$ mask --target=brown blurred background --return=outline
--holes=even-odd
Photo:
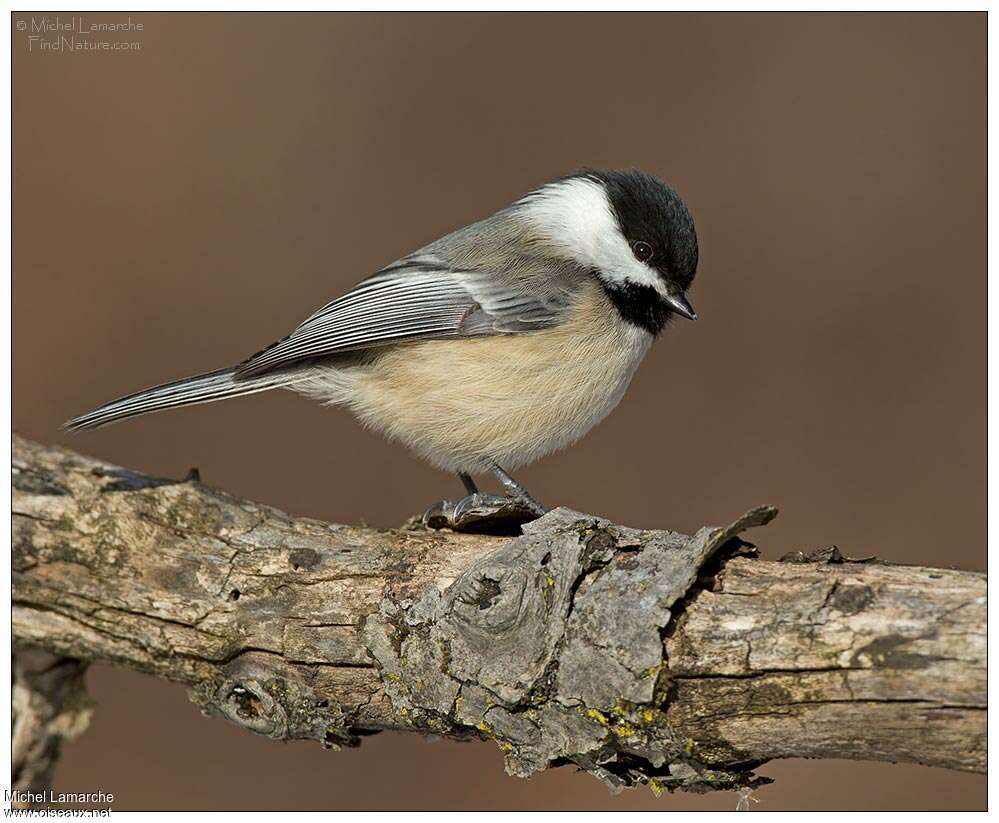
[[[691,296],[702,320],[673,325],[644,362],[620,408],[578,445],[517,475],[540,498],[637,526],[688,529],[725,522],[757,503],[773,502],[783,514],[755,537],[766,557],[837,543],[846,554],[978,569],[985,567],[986,16],[981,14],[132,14],[145,31],[104,39],[141,42],[139,51],[71,54],[40,51],[16,25],[35,15],[14,14],[14,420],[17,431],[157,475],[179,477],[196,464],[206,482],[308,517],[390,526],[460,488],[456,482],[362,429],[346,414],[282,392],[164,414],[95,433],[68,437],[58,426],[71,415],[147,385],[233,363],[290,330],[303,317],[371,271],[549,179],[583,165],[643,168],[673,183],[696,215],[702,262]],[[643,790],[612,798],[596,780],[561,769],[526,782],[505,776],[496,747],[381,735],[343,753],[258,739],[198,714],[179,687],[97,665],[89,678],[99,705],[91,730],[66,750],[56,788],[114,791],[117,808],[733,809],[735,795],[653,797]],[[903,765],[790,761],[764,767],[778,782],[757,792],[757,809],[985,808],[985,778]],[[124,22],[126,14],[103,14],[85,21]]]

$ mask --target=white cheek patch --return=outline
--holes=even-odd
[[[658,272],[635,258],[630,246],[621,232],[602,183],[587,178],[574,178],[546,186],[524,200],[518,207],[532,227],[566,255],[585,268],[597,270],[612,283],[645,285],[653,288],[665,296],[665,286]]]

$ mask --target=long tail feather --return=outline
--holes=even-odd
[[[255,378],[234,380],[234,369],[226,369],[191,377],[142,391],[110,402],[92,411],[77,417],[64,424],[63,428],[70,431],[94,429],[129,418],[166,409],[208,402],[255,393],[285,386],[303,379],[301,374],[270,374]]]

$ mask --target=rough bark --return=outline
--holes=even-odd
[[[14,437],[13,624],[15,643],[85,660],[102,660],[184,683],[200,709],[270,738],[313,738],[327,746],[354,745],[362,735],[385,728],[493,740],[504,750],[509,773],[525,777],[553,765],[574,764],[617,788],[646,782],[654,789],[726,789],[756,785],[755,767],[770,758],[807,756],[908,761],[971,771],[985,770],[985,577],[982,573],[855,562],[833,555],[766,563],[737,534],[774,517],[772,508],[755,509],[726,529],[703,528],[693,535],[625,527],[561,508],[524,527],[520,537],[494,537],[415,528],[388,531],[319,523],[226,495],[195,480],[163,481]]]
[[[87,664],[77,659],[58,657],[38,649],[20,649],[12,659],[12,788],[19,793],[37,794],[51,787],[52,775],[64,740],[72,740],[84,731],[89,723],[92,707],[85,693],[83,682]]]

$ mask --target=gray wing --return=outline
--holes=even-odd
[[[489,271],[452,269],[439,255],[423,253],[396,262],[358,284],[353,290],[324,306],[286,337],[237,366],[236,379],[247,378],[304,361],[345,352],[416,340],[519,333],[553,325],[561,319],[569,302],[566,290],[533,288],[530,280],[505,277]]]

